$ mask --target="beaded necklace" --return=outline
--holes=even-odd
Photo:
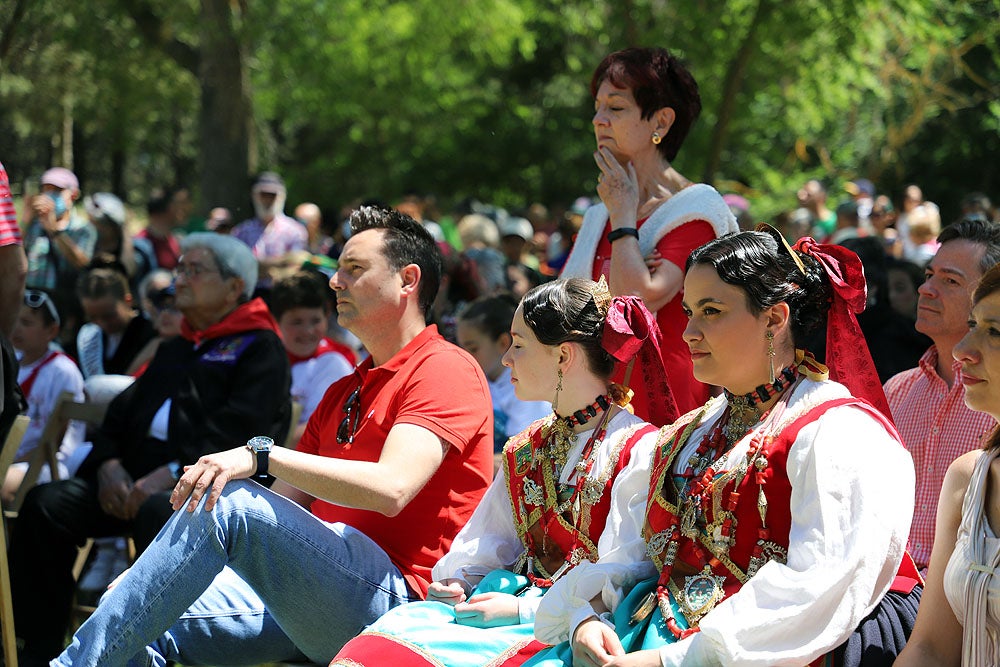
[[[542,526],[542,545],[537,545],[529,532],[524,535],[527,549],[522,556],[526,562],[526,576],[536,587],[548,588],[570,568],[578,564],[584,555],[579,548],[579,537],[575,538],[561,566],[548,577],[541,577],[532,572],[532,564],[537,561],[537,556],[547,556],[552,550],[549,539],[553,523],[572,510],[572,523],[575,533],[579,535],[579,523],[583,515],[579,503],[581,499],[588,504],[594,504],[599,498],[599,489],[590,489],[590,474],[594,465],[598,448],[606,436],[608,423],[613,411],[609,409],[610,403],[606,397],[602,396],[593,404],[595,414],[585,419],[582,424],[597,415],[597,406],[603,413],[603,417],[582,449],[579,460],[575,465],[576,479],[572,484],[557,484],[556,502],[547,521]],[[546,472],[557,480],[561,469],[565,466],[569,448],[567,447],[561,461],[552,455],[551,440],[558,436],[557,426],[566,424],[566,418],[556,417],[547,438],[543,436],[540,443],[533,445],[533,459],[531,467],[533,471],[546,459],[552,464],[541,472],[544,479]],[[534,506],[545,506],[544,482],[540,485],[529,480],[525,484],[525,500]],[[581,410],[573,414],[579,415]]]
[[[729,418],[726,425],[726,436],[729,443],[733,444],[740,439],[748,432],[751,426],[760,420],[762,416],[759,406],[767,402],[775,395],[779,395],[797,379],[797,369],[795,363],[783,369],[776,379],[772,383],[759,385],[754,391],[741,395],[735,395],[724,389],[724,393],[729,404]]]
[[[601,413],[607,415],[607,411],[610,405],[610,397],[605,395],[599,395],[592,404],[565,417],[555,413],[555,421],[551,424],[550,437],[545,439],[545,447],[540,453],[543,457],[553,459],[560,468],[565,465],[569,451],[576,442],[576,435],[572,430],[574,426],[582,426]]]

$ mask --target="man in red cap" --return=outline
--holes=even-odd
[[[89,265],[97,239],[97,231],[85,217],[74,215],[73,205],[80,195],[79,182],[74,173],[66,168],[57,167],[46,170],[41,179],[42,192],[31,200],[31,210],[34,217],[26,227],[24,244],[28,261],[27,287],[44,289],[72,295],[79,270]]]

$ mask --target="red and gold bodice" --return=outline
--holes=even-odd
[[[509,441],[505,447],[503,463],[516,530],[525,548],[524,553],[513,568],[516,572],[532,575],[532,580],[552,580],[583,560],[597,561],[597,543],[606,523],[610,507],[612,486],[616,477],[627,465],[634,445],[645,435],[656,429],[649,424],[638,424],[609,433],[593,447],[610,449],[605,463],[599,470],[588,465],[587,456],[581,456],[566,484],[560,483],[560,471],[553,460],[545,455],[545,446],[555,418],[551,416],[536,422],[523,432]]]

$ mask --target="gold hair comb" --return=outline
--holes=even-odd
[[[755,231],[768,233],[780,240],[780,241],[799,269],[803,276],[807,275],[806,270],[802,261],[798,254],[794,251],[781,232],[769,224],[761,222],[756,225]]]
[[[609,288],[604,275],[601,275],[598,282],[592,289],[592,296],[597,307],[602,316],[606,317],[609,310],[612,298]]]

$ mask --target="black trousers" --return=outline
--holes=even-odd
[[[58,655],[65,646],[75,585],[71,570],[79,549],[90,538],[117,536],[131,534],[139,551],[148,545],[172,514],[168,491],[152,495],[141,507],[134,521],[124,521],[105,513],[99,505],[97,482],[78,478],[72,478],[35,486],[27,495],[12,532],[9,559],[16,633],[24,642],[25,658],[48,661]]]

